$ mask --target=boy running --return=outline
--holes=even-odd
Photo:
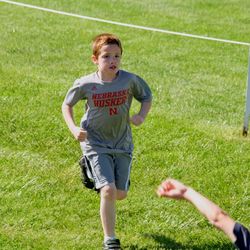
[[[122,46],[119,38],[112,34],[99,34],[94,38],[92,46],[93,51],[92,60],[97,67],[97,71],[93,73],[76,80],[73,86],[68,92],[62,106],[62,110],[65,121],[74,137],[79,141],[94,182],[95,188],[100,191],[100,214],[104,235],[103,249],[120,249],[120,241],[116,238],[115,231],[115,225],[116,213],[115,208],[116,200],[121,200],[126,198],[130,182],[130,173],[132,160],[133,144],[130,123],[138,126],[143,123],[150,109],[151,105],[152,96],[150,88],[144,80],[138,76],[120,69],[120,64],[122,53]],[[86,100],[86,111],[81,120],[80,128],[75,124],[73,114],[73,107],[79,100]],[[141,106],[138,113],[130,117],[129,112],[133,98],[140,102]]]

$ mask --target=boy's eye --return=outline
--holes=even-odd
[[[113,55],[107,55],[109,54],[106,55],[105,53],[103,56],[102,54],[102,58],[106,59],[104,58],[109,58]],[[117,58],[120,58],[120,55],[118,54],[113,57]]]

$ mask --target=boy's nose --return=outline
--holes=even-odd
[[[114,56],[113,59],[112,57],[110,61],[112,62],[110,63],[114,63],[116,60],[116,59]]]

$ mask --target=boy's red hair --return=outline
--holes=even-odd
[[[92,47],[93,55],[96,57],[98,57],[100,53],[100,48],[101,50],[102,46],[110,44],[116,44],[121,50],[121,55],[122,53],[122,47],[120,39],[116,36],[112,34],[107,33],[103,33],[98,35],[93,39]]]

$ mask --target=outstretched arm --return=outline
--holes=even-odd
[[[151,107],[152,102],[151,101],[149,102],[143,102],[141,103],[141,107],[139,113],[134,115],[130,118],[131,123],[132,123],[137,126],[141,125],[144,121]]]
[[[87,132],[81,128],[75,125],[73,112],[73,108],[70,106],[64,103],[62,105],[62,111],[64,119],[69,129],[75,138],[76,139],[79,141],[83,141],[85,140],[87,136]]]
[[[176,180],[172,179],[166,179],[158,188],[157,193],[160,197],[164,197],[176,199],[184,199],[188,201],[194,205],[198,210],[202,214],[216,227],[221,230],[229,237],[232,242],[235,242],[236,238],[233,232],[234,224],[235,226],[235,221],[228,216],[221,208],[211,201],[193,189],[184,185],[184,184]]]

